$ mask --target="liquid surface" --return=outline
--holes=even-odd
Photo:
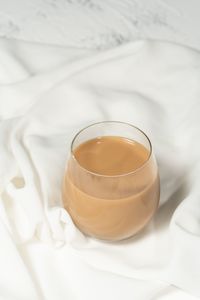
[[[133,171],[142,166],[149,156],[149,152],[144,146],[137,142],[126,138],[115,136],[105,136],[103,137],[99,137],[85,142],[78,146],[74,151],[74,155],[80,165],[89,171],[99,174],[108,176],[119,175],[125,174]]]
[[[153,215],[158,205],[159,199],[159,180],[156,163],[153,157],[144,146],[134,141],[119,137],[108,136],[90,140],[78,146],[74,151],[75,159],[71,157],[68,163],[67,171],[64,178],[63,191],[63,198],[64,206],[71,216],[74,222],[81,231],[89,235],[102,239],[115,241],[127,238],[133,235],[143,228]],[[94,175],[96,173],[107,176]],[[124,176],[115,176],[125,174]],[[140,168],[144,163],[144,167]],[[89,170],[94,173],[87,172]],[[136,172],[131,172],[137,170]]]

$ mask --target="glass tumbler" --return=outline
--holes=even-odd
[[[142,229],[150,220],[157,209],[159,201],[160,189],[158,169],[155,157],[152,150],[152,146],[150,141],[146,134],[141,130],[133,125],[122,122],[114,121],[105,121],[90,125],[77,133],[72,141],[70,157],[67,163],[62,187],[63,203],[66,210],[67,210],[76,226],[85,234],[102,240],[116,241],[128,238],[134,235]],[[97,139],[103,137],[118,137],[126,139],[126,141],[132,141],[144,147],[148,154],[146,158],[141,165],[127,172],[122,172],[116,175],[107,175],[92,171],[80,163],[75,154],[76,149],[85,143],[91,140]],[[118,150],[114,147],[113,155]],[[88,153],[88,159],[90,159],[90,153]]]

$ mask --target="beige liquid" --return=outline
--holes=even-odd
[[[70,214],[75,224],[85,233],[101,239],[114,240],[120,240],[132,236],[142,228],[151,218],[157,207],[159,199],[159,182],[156,165],[154,159],[150,157],[149,151],[141,144],[135,141],[121,137],[111,136],[105,136],[90,140],[81,144],[73,151],[73,155],[69,161],[67,173],[66,172],[63,189],[63,196],[64,206]]]

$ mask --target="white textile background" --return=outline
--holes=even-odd
[[[196,296],[200,296],[200,197],[199,187],[200,165],[199,159],[200,145],[199,139],[200,129],[199,115],[200,111],[200,52],[167,43],[148,41],[139,41],[102,52],[61,47],[52,47],[1,39],[0,44],[0,218],[0,299],[5,300],[44,300],[128,299],[171,299],[178,296],[182,299],[192,299]],[[66,211],[62,208],[61,191],[61,183],[70,142],[74,134],[85,125],[102,120],[118,120],[132,123],[145,131],[152,141],[159,166],[161,178],[161,200],[159,210],[150,224],[137,237],[118,243],[106,243],[83,236],[75,227]]]

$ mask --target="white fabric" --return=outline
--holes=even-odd
[[[43,299],[47,300],[126,299],[147,300],[156,299],[194,299],[200,295],[200,194],[199,187],[200,165],[199,159],[200,145],[199,137],[200,131],[200,54],[193,50],[166,43],[147,41],[139,41],[104,52],[93,52],[80,49],[42,46],[13,41],[1,40],[0,45],[0,195],[0,300],[22,300]],[[62,208],[61,191],[61,183],[71,139],[79,129],[91,123],[102,120],[118,120],[132,123],[144,130],[152,141],[159,166],[162,190],[159,210],[151,222],[140,234],[126,241],[115,243],[107,243],[86,237],[76,229],[66,211]]]

